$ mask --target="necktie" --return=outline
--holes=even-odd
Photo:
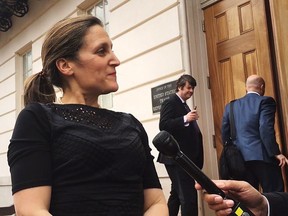
[[[186,103],[185,101],[183,104],[187,112],[190,112],[191,111],[189,107]]]

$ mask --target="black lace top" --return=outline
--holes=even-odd
[[[14,193],[22,189],[46,185],[52,185],[52,191],[50,212],[55,216],[84,216],[109,215],[113,216],[122,215],[143,215],[143,188],[161,188],[157,175],[148,143],[147,135],[141,123],[131,115],[83,105],[30,104],[19,114],[8,150],[8,162],[10,167],[12,180],[12,192]]]

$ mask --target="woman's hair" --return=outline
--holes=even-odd
[[[59,71],[56,65],[56,61],[61,58],[78,61],[78,51],[82,46],[84,42],[84,38],[88,29],[92,26],[97,25],[103,26],[102,22],[97,18],[93,16],[86,15],[77,17],[64,19],[55,24],[48,32],[42,46],[41,58],[42,58],[43,67],[42,71],[38,73],[33,75],[26,80],[24,86],[24,102],[25,106],[29,103],[34,102],[47,103],[51,103],[55,101],[56,97],[54,86],[61,88],[63,88],[63,81]]]
[[[180,77],[176,82],[176,92],[180,91],[179,90],[179,88],[183,88],[186,84],[187,81],[192,87],[196,87],[197,84],[195,79],[191,76],[191,75],[185,74],[181,76]]]

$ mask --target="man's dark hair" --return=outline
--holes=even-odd
[[[176,82],[176,92],[180,91],[179,90],[179,88],[183,88],[185,85],[187,81],[192,87],[196,87],[197,84],[195,79],[190,75],[186,74],[185,74],[181,76],[180,77]]]

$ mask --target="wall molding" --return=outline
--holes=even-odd
[[[209,6],[211,6],[211,5],[216,3],[217,2],[222,1],[220,0],[201,0],[201,4],[200,2],[201,6],[201,8],[204,9]]]

